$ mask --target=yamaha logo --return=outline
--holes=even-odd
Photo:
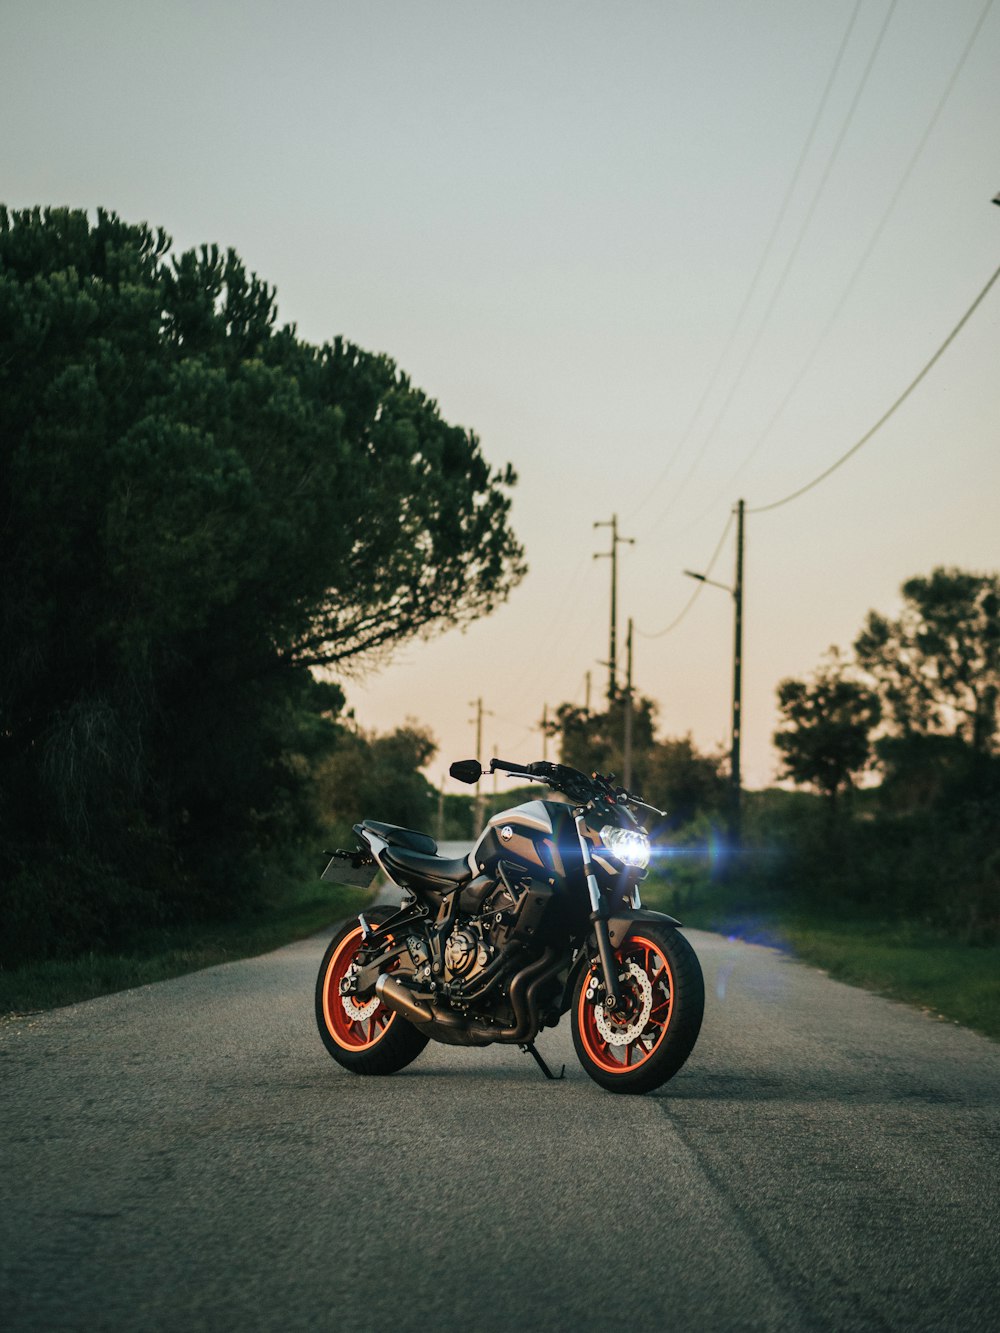
[[[505,825],[500,829],[500,833],[499,835],[502,840],[507,841],[511,839],[513,835],[513,828],[509,825]]]

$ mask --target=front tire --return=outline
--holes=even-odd
[[[704,1011],[704,983],[698,958],[686,938],[671,928],[643,921],[616,952],[626,1011],[616,1016],[604,1010],[599,966],[582,971],[575,988],[572,1010],[572,1034],[577,1055],[586,1073],[607,1091],[637,1094],[649,1092],[669,1080],[683,1065],[697,1041]]]
[[[428,1037],[399,1015],[374,998],[363,1004],[340,994],[340,982],[353,964],[362,941],[362,927],[357,919],[351,919],[335,935],[326,951],[318,974],[315,997],[315,1012],[320,1035],[329,1054],[344,1068],[361,1075],[387,1075],[397,1072],[412,1062],[426,1046]],[[375,908],[365,912],[372,922],[384,921],[392,913],[392,909]]]

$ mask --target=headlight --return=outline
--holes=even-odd
[[[607,825],[602,828],[600,834],[601,840],[617,859],[627,866],[639,868],[647,868],[650,857],[650,846],[648,837],[643,832]]]

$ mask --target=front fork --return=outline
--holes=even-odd
[[[575,814],[575,820],[591,907],[590,918],[594,932],[605,985],[605,1007],[613,1012],[619,1010],[622,1005],[617,963],[612,950],[607,922],[593,864],[585,819],[582,814]]]

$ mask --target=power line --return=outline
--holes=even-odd
[[[805,494],[827,478],[863,447],[890,418],[934,366],[968,321],[1000,276],[999,266],[962,317],[931,358],[877,422],[849,449],[830,466],[808,483],[781,499],[765,505],[752,508],[747,512],[753,514],[767,512],[787,504]]]
[[[533,677],[530,690],[530,698],[550,698],[562,692],[554,688],[560,669],[550,653],[531,653]],[[593,632],[593,622],[582,617],[575,640],[566,640],[560,645],[562,658],[573,660],[577,658],[585,637]],[[522,677],[514,691],[508,690],[504,692],[504,699],[525,698],[529,695],[527,677]],[[548,662],[550,669],[546,674],[538,675],[538,662]],[[524,736],[537,730],[535,723],[525,726],[521,727]],[[518,745],[523,740],[520,734],[517,738]]]
[[[704,586],[704,582],[699,582],[687,603],[677,617],[663,629],[654,633],[646,633],[639,629],[636,630],[644,639],[656,639],[664,636],[679,626],[694,604]],[[721,552],[734,519],[734,512],[731,512],[717,545],[706,567],[704,577],[710,575]]]
[[[889,6],[852,99],[826,163],[824,170],[775,287],[749,347],[739,367],[725,399],[714,419],[692,463],[659,521],[661,523],[677,502],[691,480],[729,410],[760,344],[772,314],[789,276],[853,121],[855,113],[865,91],[898,1],[890,0]]]
[[[749,465],[781,416],[808,372],[844,308],[874,250],[953,91],[962,70],[993,4],[993,0],[987,0],[928,122],[862,255],[843,290],[834,309],[788,390],[742,462],[725,486],[690,526],[698,524],[730,490]]]
[[[856,0],[855,8],[850,18],[815,114],[802,147],[796,165],[754,273],[726,342],[691,418],[671,454],[665,467],[631,515],[633,519],[639,513],[669,474],[682,450],[688,441],[726,361],[734,343],[788,210],[830,95],[863,0]]]
[[[529,680],[537,675],[537,661],[546,659],[558,639],[562,635],[578,606],[573,597],[582,573],[591,565],[587,556],[581,556],[571,575],[564,585],[559,600],[560,609],[549,622],[548,629],[532,653],[527,655],[522,673],[504,693],[504,697],[519,697]]]

